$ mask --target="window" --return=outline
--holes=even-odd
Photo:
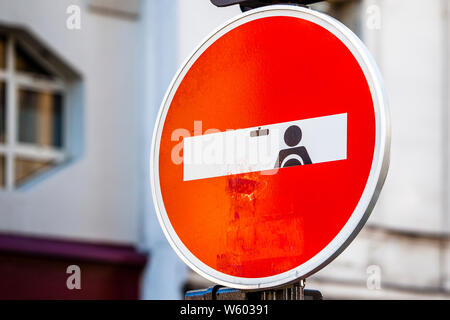
[[[138,18],[141,2],[140,0],[129,0],[125,1],[121,0],[89,0],[89,5],[90,9],[94,12],[130,19],[134,19]]]
[[[0,188],[5,186],[5,158],[4,156],[0,154]]]
[[[5,82],[1,81],[0,82],[0,144],[4,144],[6,140],[6,124],[5,126],[6,120],[6,99],[5,101],[6,95],[6,86]]]
[[[63,146],[63,132],[62,100],[63,94],[60,92],[53,92],[24,89],[18,89],[18,129],[19,135],[17,140],[21,143],[25,143],[61,149]]]
[[[0,69],[5,69],[6,63],[6,37],[0,35]]]
[[[66,109],[65,105],[67,85],[59,74],[53,70],[52,63],[47,62],[32,45],[28,44],[14,33],[0,34],[0,189],[6,189],[10,190],[21,186],[38,175],[65,161],[67,157],[65,131],[66,133]]]

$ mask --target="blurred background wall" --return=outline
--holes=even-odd
[[[201,40],[222,23],[240,13],[239,7],[216,8],[207,0],[13,0],[0,0],[0,297],[173,299],[181,298],[183,290],[206,287],[211,284],[189,270],[175,255],[160,230],[152,204],[148,173],[149,153],[154,122],[161,100],[176,70]],[[346,0],[317,3],[313,8],[330,14],[348,26],[365,42],[381,69],[390,102],[392,122],[392,147],[391,168],[379,201],[365,228],[345,252],[327,267],[306,281],[307,287],[321,290],[325,298],[450,298],[449,127],[449,0]],[[66,284],[68,265],[78,265],[81,269],[81,290],[68,290]],[[78,7],[80,20],[75,19]]]

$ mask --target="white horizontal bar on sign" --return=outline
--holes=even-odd
[[[347,113],[320,117],[236,130],[229,130],[222,132],[184,138],[184,157],[183,161],[184,181],[195,180],[251,172],[270,170],[289,166],[311,164],[347,159]]]

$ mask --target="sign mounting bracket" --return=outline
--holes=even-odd
[[[323,300],[323,297],[320,291],[311,289],[305,289],[305,280],[303,278],[298,282],[278,288],[254,291],[248,291],[225,287],[217,285],[204,289],[187,291],[185,295],[185,300],[247,300],[254,301],[277,300]]]
[[[321,1],[319,0],[211,0],[211,3],[218,7],[224,7],[239,4],[242,12],[261,7],[269,5],[282,4],[295,5],[300,6],[304,6]]]

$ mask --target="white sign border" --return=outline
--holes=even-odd
[[[253,290],[277,287],[303,279],[313,274],[328,264],[342,252],[357,235],[367,220],[377,200],[387,174],[389,165],[390,141],[390,122],[385,91],[380,73],[374,60],[367,49],[358,37],[344,25],[330,16],[302,7],[287,5],[272,5],[249,11],[230,20],[210,34],[194,51],[177,72],[168,89],[161,105],[154,130],[150,158],[150,179],[152,194],[157,216],[162,229],[170,244],[177,254],[187,265],[206,279],[225,286],[241,289]],[[364,73],[370,89],[373,100],[376,124],[375,147],[371,170],[363,193],[353,213],[342,229],[328,245],[313,257],[304,263],[290,270],[273,276],[256,278],[248,278],[232,276],[218,271],[210,267],[201,261],[190,252],[178,237],[171,224],[165,209],[161,193],[159,175],[159,152],[162,130],[168,110],[179,85],[190,68],[198,58],[209,46],[226,33],[243,24],[258,19],[273,16],[289,16],[307,20],[323,27],[340,39],[352,53],[357,60]]]

